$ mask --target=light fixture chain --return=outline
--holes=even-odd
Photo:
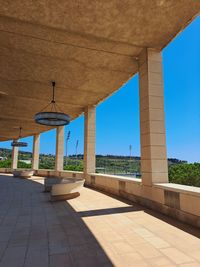
[[[21,133],[22,127],[20,127],[19,130],[19,140],[21,137]]]
[[[53,96],[52,103],[55,103],[55,81],[52,82]]]
[[[35,115],[35,122],[39,124],[50,126],[63,126],[69,124],[70,120],[71,120],[70,116],[66,114],[63,112],[59,112],[60,108],[57,104],[55,100],[55,81],[52,81],[52,99],[50,103],[40,112],[36,114]],[[45,112],[44,110],[48,108],[50,105],[50,109],[49,113],[48,111]]]

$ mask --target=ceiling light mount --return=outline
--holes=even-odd
[[[55,88],[56,82],[54,81],[52,81],[52,99],[50,103],[40,112],[36,114],[34,118],[36,123],[48,126],[63,126],[69,124],[71,119],[69,115],[65,114],[64,112],[60,112],[60,109],[56,103],[55,98]],[[50,111],[43,111],[48,108],[49,108],[50,106]]]
[[[26,142],[21,142],[17,140],[14,140],[11,144],[12,147],[27,147],[28,145],[28,143]],[[22,137],[21,134],[22,128],[20,125],[19,130],[19,135],[18,139],[20,139]]]

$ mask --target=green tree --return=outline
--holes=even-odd
[[[169,181],[172,183],[182,184],[192,186],[200,187],[200,163],[196,163],[192,164],[185,164],[171,165],[169,168]]]

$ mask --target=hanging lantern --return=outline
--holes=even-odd
[[[51,102],[40,112],[36,114],[34,118],[36,123],[48,126],[61,126],[69,124],[70,120],[71,120],[70,116],[64,113],[59,111],[60,110],[55,100],[55,81],[52,82],[52,87],[53,91],[52,98]],[[48,108],[50,108],[51,111],[43,111]]]
[[[26,142],[22,142],[15,140],[11,143],[11,146],[16,147],[27,147],[28,145],[28,143]],[[19,131],[19,138],[18,139],[22,138],[21,137],[22,126],[21,128],[20,126]]]

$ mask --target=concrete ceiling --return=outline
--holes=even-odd
[[[0,141],[16,138],[18,134],[17,127],[23,126],[23,136],[27,136],[47,130],[51,128],[34,124],[33,116],[49,103],[51,96],[51,86],[50,81],[55,80],[57,84],[56,89],[56,100],[61,109],[75,119],[83,112],[85,107],[89,105],[96,105],[117,90],[138,71],[137,58],[142,48],[147,47],[162,49],[200,12],[200,1],[188,0],[125,0],[95,1],[87,0],[81,1],[61,0],[57,1],[49,0],[28,1],[24,0],[0,0],[0,134]]]

